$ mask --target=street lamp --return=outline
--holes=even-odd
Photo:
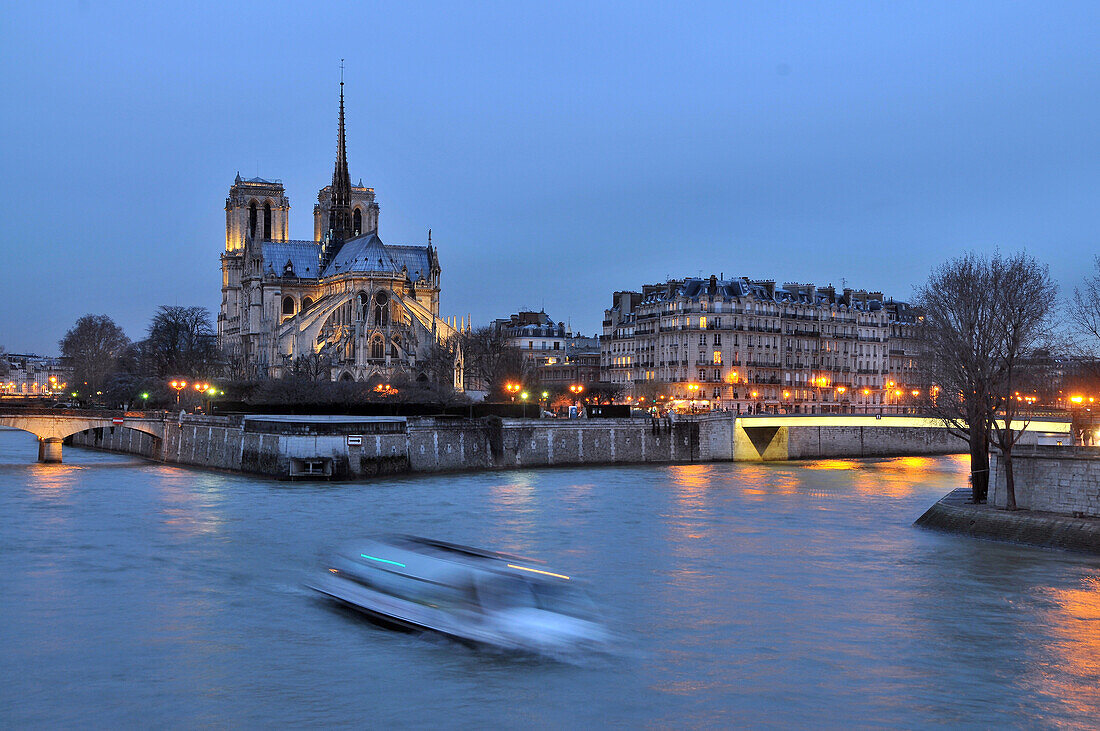
[[[514,402],[516,393],[520,391],[521,387],[519,384],[509,382],[505,384],[505,389],[510,395],[511,401]]]
[[[700,389],[700,385],[696,383],[691,383],[686,386],[691,393],[691,403],[692,413],[695,413],[696,407],[695,403],[697,395],[697,393]]]
[[[170,387],[176,390],[177,394],[177,407],[180,402],[180,393],[183,389],[187,387],[187,382],[183,380],[174,380],[169,383]]]
[[[148,399],[150,394],[147,392],[141,392],[140,397],[143,401],[143,410],[147,410]]]

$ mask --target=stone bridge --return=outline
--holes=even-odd
[[[71,435],[93,428],[128,428],[147,433],[160,442],[164,440],[166,426],[173,423],[172,418],[176,415],[164,411],[131,412],[100,410],[33,408],[12,408],[0,410],[0,425],[26,431],[35,435],[39,440],[38,462],[60,463],[62,459],[62,445],[64,440]]]

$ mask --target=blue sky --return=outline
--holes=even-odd
[[[483,322],[525,308],[539,308],[585,332],[596,331],[613,292],[673,277],[716,274],[854,286],[906,298],[934,265],[965,250],[1027,250],[1047,262],[1063,288],[1073,288],[1096,254],[1099,211],[1100,3],[923,2],[837,3],[279,3],[5,3],[0,22],[0,287],[0,346],[53,354],[64,331],[85,312],[110,314],[136,339],[158,304],[204,305],[216,312],[220,299],[219,255],[224,245],[224,199],[236,173],[282,179],[291,201],[291,236],[310,239],[315,192],[330,179],[335,148],[339,60],[345,58],[351,178],[375,187],[381,207],[381,236],[387,243],[424,243],[429,226],[443,265],[442,311]]]

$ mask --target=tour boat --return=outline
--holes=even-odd
[[[507,649],[550,654],[607,649],[611,637],[597,617],[594,605],[569,576],[550,571],[517,557],[424,538],[399,536],[373,539],[345,545],[333,553],[311,585],[313,589],[384,622],[406,628],[432,630],[462,641]]]

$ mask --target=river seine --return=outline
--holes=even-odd
[[[179,468],[66,446],[63,465],[37,465],[33,436],[0,430],[0,726],[261,726],[542,727],[867,726],[1087,727],[1100,718],[1100,559],[927,532],[910,525],[935,500],[966,481],[967,462],[961,458],[553,469],[423,476],[350,484],[290,483]],[[313,596],[302,584],[327,548],[342,540],[381,532],[406,532],[531,556],[582,579],[623,639],[620,653],[572,663],[478,651],[437,637],[392,632]]]

